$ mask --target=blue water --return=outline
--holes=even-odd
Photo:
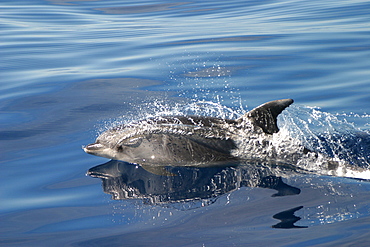
[[[215,194],[177,202],[149,201],[154,198],[143,193],[143,198],[116,198],[105,191],[101,179],[86,175],[87,171],[110,160],[85,154],[80,147],[92,142],[101,131],[118,122],[140,119],[152,115],[175,113],[195,104],[208,106],[198,110],[205,115],[233,117],[267,101],[284,98],[293,98],[298,109],[312,109],[304,106],[315,107],[323,116],[316,124],[331,134],[331,119],[335,120],[335,128],[347,133],[359,130],[366,136],[370,128],[370,1],[317,1],[178,1],[99,1],[55,0],[10,1],[4,0],[0,2],[0,114],[0,158],[2,174],[0,197],[0,245],[9,246],[311,246],[366,245],[370,240],[370,185],[368,181],[315,174],[289,174],[283,178],[284,183],[300,189],[300,194],[285,196],[271,196],[277,192],[269,187],[251,185],[253,177],[238,186],[220,190]],[[198,172],[206,178],[235,178],[229,174],[251,172],[235,168],[226,170],[183,170],[184,174]],[[369,145],[354,142],[357,152],[347,152],[361,160],[370,157]],[[276,229],[280,215],[288,215],[294,220],[293,213],[297,221]],[[308,111],[291,109],[290,114],[296,122]],[[107,166],[127,166],[111,161]],[[157,182],[151,173],[149,182]],[[145,177],[146,172],[134,167]]]

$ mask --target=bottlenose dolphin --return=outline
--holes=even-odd
[[[201,116],[167,116],[150,118],[129,124],[117,126],[104,132],[97,138],[95,143],[87,145],[83,148],[85,152],[91,154],[116,160],[120,160],[132,163],[144,165],[201,165],[235,160],[239,158],[238,155],[239,143],[243,141],[247,135],[253,145],[268,148],[268,137],[280,131],[277,125],[277,116],[287,107],[293,103],[293,99],[283,99],[269,102],[262,105],[250,111],[241,117],[235,120]],[[303,147],[302,152],[308,152]]]
[[[260,162],[280,165],[293,166],[308,172],[313,172],[328,175],[364,178],[369,179],[370,171],[361,167],[351,165],[344,160],[334,157],[330,157],[326,154],[308,149],[299,139],[281,132],[277,124],[277,117],[281,112],[294,102],[292,99],[282,99],[265,103],[248,112],[238,119],[225,119],[201,116],[169,116],[155,117],[115,127],[104,132],[97,138],[95,143],[87,145],[83,148],[86,153],[135,164],[139,164],[152,173],[170,176],[166,169],[159,167],[170,166],[211,166],[220,164],[225,165],[234,164],[240,161]]]

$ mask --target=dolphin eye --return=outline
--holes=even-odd
[[[142,142],[142,138],[135,137],[133,138],[132,138],[125,140],[121,143],[121,145],[133,147],[138,147]]]

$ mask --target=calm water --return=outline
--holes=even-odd
[[[353,160],[370,161],[369,131],[370,127],[370,1],[353,0],[349,1],[194,1],[190,2],[168,1],[91,1],[87,0],[13,1],[2,0],[0,4],[0,77],[0,158],[2,173],[0,197],[0,245],[12,246],[313,246],[351,245],[364,246],[370,241],[370,183],[365,180],[310,174],[299,174],[277,168],[265,169],[249,166],[201,169],[172,167],[172,172],[182,176],[166,177],[150,173],[137,166],[85,154],[80,147],[92,142],[101,131],[112,125],[153,115],[195,111],[192,106],[197,105],[197,114],[233,117],[262,103],[279,98],[294,98],[296,103],[280,120],[287,127],[291,121],[298,123],[292,132],[304,139],[314,127],[324,131],[326,137],[340,133],[338,140],[326,139],[325,146],[307,137],[308,145],[324,147],[324,152],[335,154],[337,145]],[[362,130],[361,141],[351,134]]]

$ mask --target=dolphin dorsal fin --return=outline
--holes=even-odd
[[[247,117],[250,121],[251,119],[252,123],[262,128],[262,129],[265,133],[270,134],[276,133],[280,130],[279,129],[277,125],[277,117],[283,110],[294,102],[293,99],[283,99],[281,100],[277,100],[269,102],[266,103],[255,108],[249,112],[243,117]]]

